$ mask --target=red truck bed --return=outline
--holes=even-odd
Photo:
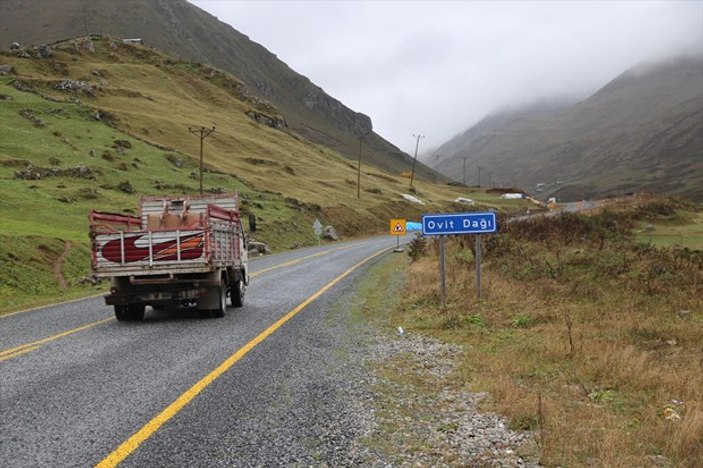
[[[195,198],[145,197],[140,200],[140,217],[94,211],[89,213],[90,235],[92,242],[92,272],[99,277],[112,277],[117,276],[195,273],[205,273],[216,268],[241,266],[240,240],[243,235],[239,217],[237,195],[230,194],[225,196],[199,197]]]

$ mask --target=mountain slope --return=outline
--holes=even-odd
[[[211,15],[183,0],[62,0],[59,4],[52,0],[1,0],[0,5],[0,43],[4,47],[15,41],[25,44],[42,44],[92,33],[144,39],[145,44],[184,58],[212,65],[230,72],[243,81],[252,93],[272,102],[283,114],[288,125],[298,133],[306,138],[334,149],[349,158],[357,158],[359,137],[372,130],[371,120],[365,115],[352,111],[301,75],[294,71],[263,47]],[[370,163],[395,174],[407,170],[411,162],[410,157],[378,135],[372,133],[365,140],[364,158]],[[435,178],[432,172],[421,164],[417,169],[418,175]]]
[[[188,125],[216,125],[216,130],[205,141],[203,187],[206,193],[238,191],[243,199],[243,212],[257,215],[257,240],[267,241],[274,250],[317,244],[312,225],[316,218],[345,237],[387,232],[389,218],[402,217],[418,220],[422,213],[453,209],[452,201],[459,195],[476,199],[484,207],[520,207],[499,200],[497,196],[419,180],[414,185],[425,205],[411,203],[402,196],[408,189],[408,179],[362,164],[361,197],[357,198],[357,167],[336,152],[276,126],[275,109],[243,94],[243,84],[223,71],[165,55],[147,48],[123,44],[119,39],[97,36],[66,41],[45,49],[0,50],[0,210],[0,312],[39,300],[52,300],[82,293],[93,286],[78,282],[88,274],[89,260],[87,217],[89,209],[136,214],[139,195],[193,195],[198,193],[199,138],[188,133]]]
[[[584,101],[560,110],[531,109],[521,112],[509,112],[490,116],[463,134],[442,145],[436,152],[445,156],[439,161],[427,161],[445,174],[458,180],[462,179],[462,157],[466,157],[471,176],[469,182],[476,183],[476,168],[481,166],[483,173],[492,172],[494,181],[531,188],[538,184],[546,184],[545,194],[556,194],[566,199],[571,199],[644,190],[703,198],[703,56],[677,58],[655,64],[642,65],[626,71]]]

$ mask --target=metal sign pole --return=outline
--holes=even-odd
[[[446,302],[445,295],[444,250],[444,236],[448,235],[471,234],[476,234],[476,245],[475,250],[476,266],[477,293],[479,301],[481,298],[481,234],[489,234],[498,232],[497,219],[495,212],[475,212],[471,213],[460,213],[423,215],[422,220],[422,235],[440,236],[440,267],[442,275],[442,284],[443,302]]]
[[[441,234],[439,241],[439,262],[441,281],[442,303],[444,308],[446,308],[446,289],[445,266],[445,236]]]
[[[481,235],[477,233],[476,238],[475,251],[476,253],[475,258],[476,256],[476,275],[477,293],[477,297],[479,301],[481,298]]]

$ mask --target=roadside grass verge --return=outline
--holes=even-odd
[[[447,308],[441,308],[436,246],[430,242],[427,255],[410,264],[400,307],[391,310],[390,323],[464,345],[467,351],[453,379],[456,385],[490,393],[489,407],[510,418],[512,429],[535,429],[540,448],[540,461],[546,465],[648,466],[657,465],[702,466],[703,458],[703,251],[681,247],[665,248],[634,243],[632,229],[637,219],[606,212],[595,216],[571,215],[526,220],[505,225],[497,235],[483,237],[484,278],[481,302],[476,300],[472,236],[447,240]]]
[[[67,242],[61,239],[36,236],[19,237],[0,235],[0,315],[28,307],[52,303],[61,300],[68,300],[102,292],[107,288],[104,284],[94,284],[87,280],[90,261],[89,251],[86,243]]]

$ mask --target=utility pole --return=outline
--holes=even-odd
[[[417,155],[419,144],[420,139],[424,138],[426,136],[424,135],[417,134],[413,134],[413,138],[416,138],[416,146],[415,151],[412,168],[410,184],[410,189],[414,188],[413,187],[414,174],[416,161],[417,159]]]
[[[435,184],[438,185],[439,183],[439,172],[436,168],[435,170]],[[439,160],[440,154],[437,153],[435,156],[437,162]]]
[[[477,166],[478,176],[478,186],[480,189],[481,185],[481,167],[479,166]]]
[[[372,132],[367,133],[359,136],[359,146],[358,167],[357,188],[357,197],[359,200],[360,196],[360,174],[362,150],[362,140]]]
[[[466,186],[466,162],[467,158],[465,155],[463,158],[463,185]]]
[[[193,129],[190,127],[188,128],[189,132],[199,136],[200,140],[200,154],[199,177],[199,190],[201,197],[203,193],[203,165],[204,167],[203,158],[203,140],[216,130],[214,126],[210,129],[206,129],[204,126],[199,129]]]

